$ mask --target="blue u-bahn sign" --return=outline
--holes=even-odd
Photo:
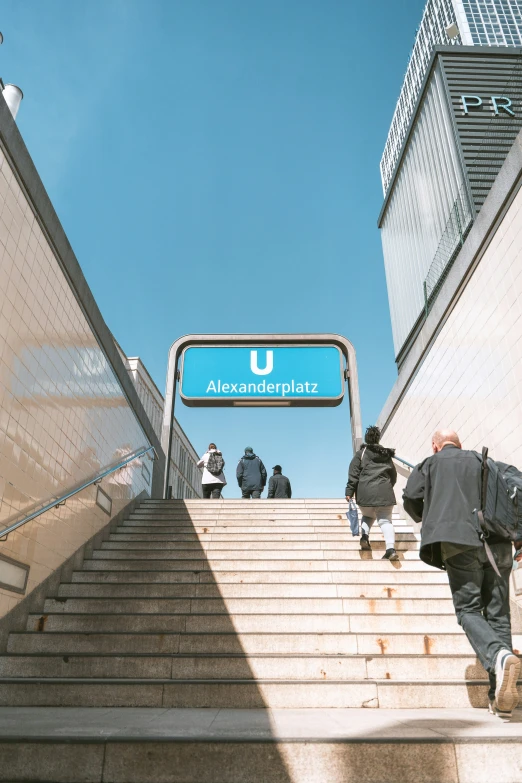
[[[334,406],[341,403],[344,393],[344,369],[342,352],[336,345],[250,346],[207,346],[189,346],[182,352],[180,392],[181,398],[186,405],[245,406],[275,405],[324,406]]]

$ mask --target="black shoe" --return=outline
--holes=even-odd
[[[386,550],[385,554],[383,555],[382,559],[385,559],[393,561],[399,560],[399,556],[394,548],[391,548]]]
[[[360,541],[361,550],[371,550],[371,546],[369,540],[369,538],[367,534],[362,534]]]

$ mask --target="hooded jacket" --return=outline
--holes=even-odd
[[[266,484],[267,478],[267,472],[263,463],[259,457],[254,454],[245,454],[239,461],[236,472],[239,487],[244,491],[258,490],[262,490]]]
[[[355,496],[358,506],[379,507],[395,505],[396,500],[393,488],[397,479],[397,472],[392,460],[395,454],[394,449],[384,447],[379,444],[364,444],[353,457],[349,469],[348,481],[344,496],[351,497]]]
[[[417,522],[422,522],[420,557],[425,563],[440,568],[444,568],[441,552],[441,541],[458,545],[480,547],[482,543],[479,537],[480,527],[475,509],[481,508],[481,461],[477,453],[448,444],[439,451],[416,466],[409,478],[403,493],[404,510]],[[495,543],[499,538],[490,535],[488,543]]]

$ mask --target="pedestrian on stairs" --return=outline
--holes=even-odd
[[[197,467],[203,467],[202,483],[203,499],[220,499],[223,487],[227,484],[224,472],[225,463],[221,451],[217,450],[216,444],[210,443],[207,451],[197,463]]]
[[[381,431],[377,426],[369,426],[366,431],[364,443],[354,456],[349,467],[348,481],[345,492],[346,499],[349,503],[354,495],[362,514],[360,546],[362,550],[372,550],[369,538],[370,530],[376,520],[382,531],[385,541],[386,550],[382,559],[399,560],[395,547],[395,533],[392,521],[392,513],[396,500],[393,488],[397,479],[397,473],[393,460],[396,450],[380,446]]]
[[[292,497],[292,493],[290,481],[287,477],[282,474],[282,468],[279,464],[273,467],[273,475],[269,480],[267,498],[284,499],[289,499]]]
[[[261,459],[255,455],[252,447],[246,447],[244,451],[244,455],[239,461],[236,472],[238,484],[242,492],[242,499],[259,499],[267,481],[267,471]]]
[[[513,654],[509,602],[509,578],[512,566],[513,549],[511,540],[489,533],[487,550],[481,537],[478,511],[482,509],[482,461],[478,452],[463,450],[457,433],[451,430],[441,430],[434,433],[432,440],[433,455],[416,466],[409,478],[403,494],[404,508],[416,522],[422,522],[420,557],[425,563],[447,571],[457,619],[481,663],[489,674],[489,712],[508,720],[518,703],[517,682],[521,666],[518,657]],[[516,542],[517,548],[522,542]]]

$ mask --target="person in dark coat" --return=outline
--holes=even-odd
[[[432,440],[433,455],[417,465],[410,475],[403,494],[404,510],[417,522],[422,521],[420,556],[425,563],[447,571],[457,618],[481,663],[489,674],[489,712],[504,718],[509,717],[518,700],[516,684],[520,671],[520,660],[513,654],[509,602],[509,579],[513,558],[511,541],[491,534],[487,540],[501,577],[495,573],[480,536],[480,525],[477,512],[481,507],[481,459],[478,453],[462,449],[457,433],[450,430],[441,430],[434,433]]]
[[[243,499],[259,499],[267,481],[267,471],[261,459],[255,455],[251,447],[246,447],[244,455],[240,460],[237,467],[236,475]]]
[[[393,459],[396,450],[381,446],[379,442],[381,433],[378,427],[373,426],[366,429],[365,442],[352,459],[349,469],[348,481],[345,492],[346,500],[350,501],[354,495],[362,513],[360,546],[364,550],[371,550],[369,532],[376,519],[385,537],[386,550],[383,559],[398,560],[398,555],[395,549],[395,534],[392,522],[393,507],[396,502],[393,488],[397,479],[397,474]]]
[[[268,498],[285,499],[290,499],[292,496],[291,484],[288,478],[282,474],[282,468],[279,464],[273,467],[274,475],[270,478],[268,486]]]

